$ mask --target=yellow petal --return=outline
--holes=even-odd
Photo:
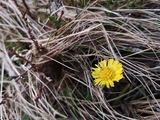
[[[114,70],[116,75],[118,74],[122,74],[123,73],[123,69],[121,67],[120,69]]]
[[[117,75],[112,79],[117,82],[118,82],[123,78],[123,74],[119,74],[121,75]]]
[[[95,79],[94,81],[95,85],[99,85],[99,83],[103,80],[101,79]]]
[[[116,67],[117,69],[122,67],[122,64],[117,60],[116,59],[113,63],[113,67]]]
[[[99,61],[99,65],[102,69],[102,67],[106,67],[107,63],[107,62],[108,61],[104,60],[100,62]]]
[[[114,82],[112,80],[108,80],[109,86],[114,87]]]
[[[102,69],[100,68],[93,68],[91,69],[97,72],[98,70],[98,72]],[[92,70],[92,72],[93,72],[93,71]]]
[[[105,81],[107,82],[105,84],[107,88],[110,88],[110,85],[109,81]]]
[[[108,67],[112,68],[114,60],[115,59],[109,59],[108,62]]]

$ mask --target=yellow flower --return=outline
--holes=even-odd
[[[95,85],[97,85],[101,86],[106,85],[107,88],[114,87],[114,81],[119,82],[121,78],[122,80],[123,76],[123,70],[122,65],[118,60],[110,59],[108,61],[104,60],[95,65],[98,68],[92,68],[92,75],[95,80],[94,79]]]

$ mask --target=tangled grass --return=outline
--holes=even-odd
[[[53,119],[61,120],[65,119],[72,120],[91,119],[95,120],[104,119],[130,120],[139,119],[145,120],[156,119],[160,119],[160,99],[159,95],[160,81],[160,66],[159,62],[160,54],[159,48],[160,48],[159,36],[160,30],[160,14],[159,3],[156,1],[150,1],[141,3],[141,1],[128,2],[111,4],[110,9],[105,6],[110,1],[102,1],[98,0],[91,2],[83,1],[71,3],[65,1],[64,3],[60,1],[51,2],[47,0],[34,1],[30,0],[26,2],[23,0],[2,0],[0,10],[0,31],[1,47],[0,51],[1,63],[0,109],[0,116],[2,120],[29,120],[55,120]],[[119,83],[115,83],[115,87],[110,89],[93,85],[93,79],[91,76],[91,68],[100,61],[108,58],[113,58],[117,59],[123,64],[124,72],[124,78]],[[139,4],[140,8],[133,6],[134,3]],[[75,4],[81,7],[74,7]]]

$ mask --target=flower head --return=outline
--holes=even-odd
[[[114,87],[114,81],[119,82],[121,78],[122,80],[123,76],[123,70],[122,65],[118,60],[110,59],[108,61],[104,60],[95,65],[98,68],[92,68],[92,75],[95,80],[94,79],[95,85],[97,85],[101,86],[106,85],[107,88]]]

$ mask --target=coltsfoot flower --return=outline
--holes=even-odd
[[[95,85],[99,85],[100,86],[106,85],[107,88],[114,87],[114,81],[119,82],[121,78],[122,80],[123,76],[123,69],[122,65],[118,60],[110,59],[108,61],[104,60],[95,65],[98,68],[92,68],[92,76],[95,80],[94,79]]]

